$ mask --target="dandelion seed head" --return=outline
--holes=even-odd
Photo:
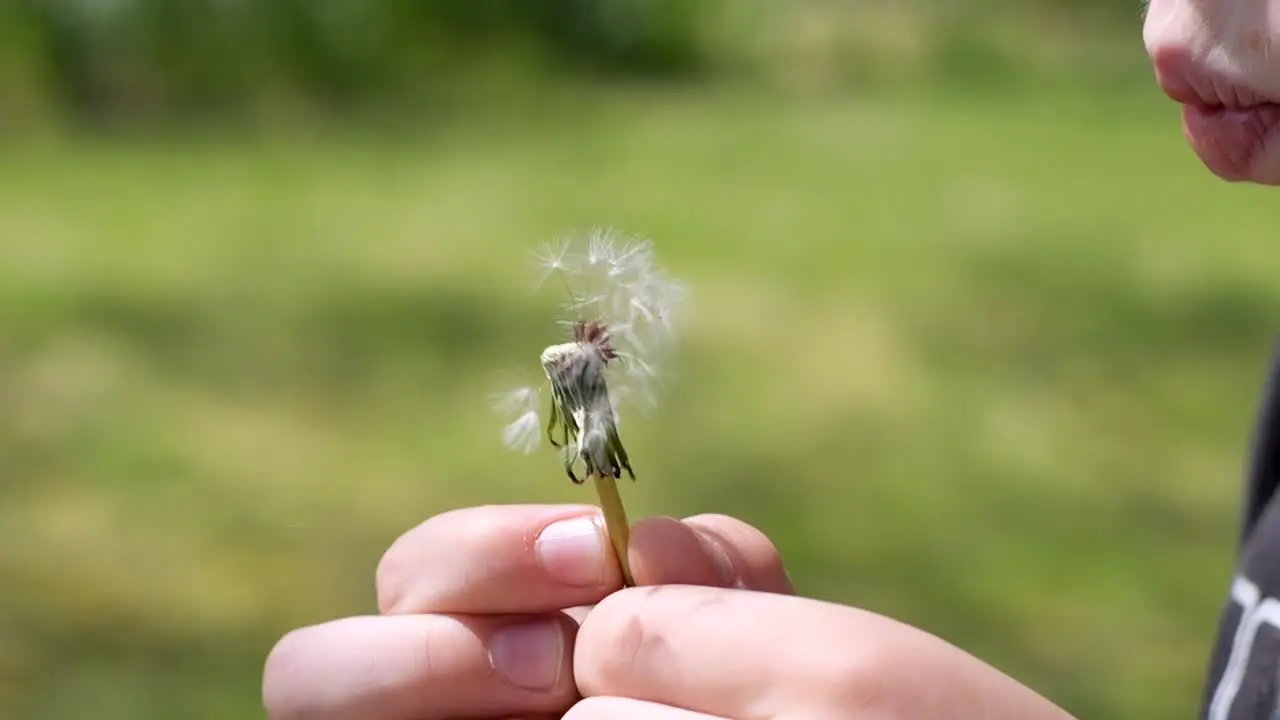
[[[603,321],[611,327],[627,325],[632,327],[632,336],[662,341],[673,333],[675,309],[686,299],[683,285],[673,280],[657,265],[652,240],[623,235],[611,230],[595,230],[586,235],[585,250],[575,252],[572,240],[560,240],[559,269],[571,291],[565,308],[574,319],[590,319]]]
[[[571,245],[568,239],[563,238],[558,240],[544,243],[534,250],[533,254],[536,265],[541,269],[541,275],[538,281],[539,285],[556,273],[573,273],[579,270],[571,264],[576,262],[577,258],[570,255]]]
[[[614,239],[611,233],[599,231],[592,231],[588,238],[586,257],[588,265],[593,266],[606,263],[611,265],[614,259]]]
[[[605,432],[600,428],[597,422],[594,427],[582,434],[581,447],[582,453],[595,459],[604,456],[607,443],[607,437]],[[605,463],[596,463],[602,465]]]
[[[660,368],[676,334],[680,311],[687,300],[687,288],[657,265],[652,241],[606,229],[595,229],[582,236],[566,237],[542,245],[533,252],[540,288],[557,275],[556,290],[564,293],[560,304],[563,341],[547,346],[539,359],[554,396],[557,391],[583,412],[608,416],[606,420],[592,423],[596,428],[621,423],[623,406],[644,410],[655,408],[660,394]],[[522,387],[501,396],[494,406],[510,420],[503,430],[503,441],[510,447],[528,451],[539,445],[541,422],[538,405],[543,395],[532,387]],[[590,432],[585,430],[577,445],[583,451]],[[590,418],[574,418],[580,427]]]

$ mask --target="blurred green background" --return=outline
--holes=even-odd
[[[1026,682],[1083,718],[1190,717],[1231,569],[1242,460],[1280,306],[1272,196],[1213,180],[1184,145],[1175,110],[1154,86],[1140,42],[1140,5],[1064,0],[714,2],[710,0],[205,1],[31,2],[0,8],[0,594],[0,718],[258,718],[261,661],[288,628],[373,609],[372,574],[383,549],[403,530],[438,512],[473,503],[591,502],[591,490],[569,485],[551,452],[525,457],[504,450],[486,398],[555,339],[555,293],[534,294],[528,250],[566,231],[606,224],[654,238],[662,261],[693,288],[693,303],[660,410],[624,431],[641,480],[623,489],[632,515],[731,512],[774,537],[802,593],[879,610],[942,635]]]

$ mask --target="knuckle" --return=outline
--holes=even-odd
[[[702,514],[686,520],[720,546],[730,558],[742,587],[790,594],[791,586],[782,556],[773,542],[763,531],[739,519],[724,514]]]
[[[387,614],[394,612],[404,595],[412,564],[408,556],[409,545],[405,538],[420,530],[431,521],[429,520],[399,536],[384,552],[379,561],[375,570],[375,584],[378,608],[380,613]]]
[[[661,676],[681,664],[679,644],[672,640],[680,627],[699,623],[699,614],[720,612],[717,588],[649,586],[630,588],[614,593],[596,605],[579,630],[575,667],[578,674],[579,686],[585,693],[620,687],[633,687],[637,679]]]
[[[712,525],[729,526],[739,526],[754,529],[754,527],[744,521],[729,515],[722,513],[702,513],[688,518],[692,521],[697,521]]]
[[[402,533],[384,552],[375,570],[375,585],[379,611],[383,614],[393,614],[401,608],[413,585],[416,577],[423,571],[424,554],[420,548],[431,546],[430,537],[438,532],[439,526],[447,522],[458,511],[454,510],[431,517]]]
[[[872,633],[859,638],[857,649],[824,662],[824,666],[812,675],[822,688],[812,696],[826,698],[837,708],[856,708],[858,713],[873,716],[897,716],[905,690],[908,697],[918,694],[918,690],[902,687],[903,679],[920,676],[920,661],[915,643],[897,633]]]
[[[822,674],[824,688],[827,692],[815,697],[830,697],[839,707],[854,708],[864,712],[882,707],[890,694],[886,686],[891,677],[879,659],[880,653],[877,649],[868,648],[843,658]]]
[[[756,558],[769,556],[778,557],[778,552],[772,541],[763,531],[744,521],[724,514],[704,514],[689,518],[689,521],[715,534],[724,541],[733,545],[738,551]]]
[[[422,586],[429,580],[435,583],[460,576],[465,580],[469,572],[468,561],[490,545],[490,538],[501,533],[503,526],[488,505],[448,511],[432,517],[400,535],[382,555],[375,571],[375,585],[379,611],[384,615],[405,612],[421,612],[421,608],[408,606],[418,604],[424,591],[433,590]],[[441,561],[449,563],[449,572],[442,572]]]
[[[596,605],[580,627],[577,653],[575,665],[581,673],[580,683],[591,688],[611,686],[616,678],[630,677],[646,653],[651,651],[658,639],[645,620],[645,607],[652,601],[652,587],[626,589],[608,596]]]
[[[286,720],[290,718],[298,717],[296,702],[297,695],[289,680],[294,674],[293,670],[299,657],[301,641],[307,631],[306,627],[287,632],[271,649],[264,664],[262,690],[262,700],[267,716],[273,720]]]

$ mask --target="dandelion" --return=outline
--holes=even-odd
[[[619,434],[622,405],[653,408],[658,398],[658,367],[674,336],[678,311],[685,298],[685,288],[656,265],[651,241],[597,229],[584,238],[567,239],[540,247],[535,253],[540,285],[556,276],[567,294],[564,341],[544,348],[539,359],[551,397],[545,426],[539,412],[542,390],[532,384],[495,397],[495,407],[509,420],[501,432],[505,446],[528,453],[540,447],[542,434],[562,455],[564,470],[575,485],[593,480],[626,584],[634,585],[627,560],[628,522],[616,484],[624,472],[632,481],[636,478]],[[575,472],[581,462],[582,478]]]

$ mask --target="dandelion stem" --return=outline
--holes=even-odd
[[[635,582],[631,573],[628,557],[629,525],[621,497],[614,478],[598,474],[593,479],[603,513],[607,532],[615,550],[625,587],[635,587]]]

